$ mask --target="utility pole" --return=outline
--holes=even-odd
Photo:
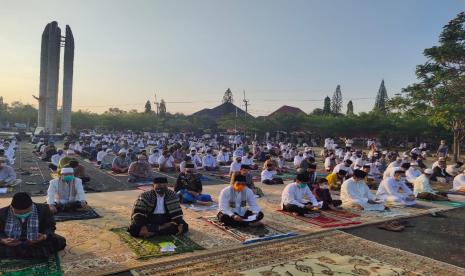
[[[244,115],[245,119],[248,113],[248,107],[250,104],[249,105],[249,100],[246,100],[245,94],[245,90],[243,90],[243,96],[244,94],[243,100],[245,107],[245,113]]]

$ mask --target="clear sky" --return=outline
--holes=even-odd
[[[353,99],[355,112],[371,110],[380,82],[384,78],[390,97],[415,80],[415,66],[425,61],[421,51],[436,44],[443,26],[465,8],[465,1],[461,0],[264,0],[174,0],[158,1],[126,0],[94,0],[40,1],[0,0],[0,94],[8,103],[16,100],[36,104],[31,95],[38,95],[39,79],[40,41],[43,29],[48,22],[57,20],[64,34],[64,25],[69,24],[73,31],[76,45],[74,75],[73,110],[81,109],[102,112],[110,107],[142,110],[146,100],[156,97],[166,99],[168,111],[190,114],[206,107],[213,107],[220,103],[224,91],[231,87],[237,104],[242,103],[242,90],[246,91],[250,104],[249,110],[255,115],[265,115],[284,104],[299,107],[307,113],[322,105],[324,96],[332,95],[337,85],[341,85],[345,108],[348,100]]]

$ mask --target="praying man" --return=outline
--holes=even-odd
[[[65,248],[66,242],[65,238],[55,234],[55,220],[47,204],[34,203],[29,195],[24,192],[18,192],[13,197],[10,206],[5,207],[0,209],[0,258],[19,258],[36,259],[47,258]]]
[[[370,191],[368,185],[363,181],[367,174],[364,171],[356,169],[358,170],[354,170],[353,176],[344,182],[341,187],[341,193],[340,197],[342,201],[342,206],[346,208],[353,208],[361,210],[372,211],[383,211],[385,207]]]
[[[251,226],[256,227],[263,226],[261,221],[265,215],[261,212],[261,208],[257,205],[256,198],[252,190],[246,186],[246,181],[245,176],[240,175],[236,175],[233,184],[228,186],[221,191],[219,197],[219,212],[217,215],[219,221],[228,226]]]
[[[290,212],[300,216],[304,216],[309,213],[320,208],[321,205],[316,199],[309,187],[307,183],[309,179],[308,174],[309,173],[304,172],[297,174],[295,182],[291,183],[286,186],[282,192],[281,203],[281,209],[286,212]]]
[[[85,194],[82,183],[81,179],[74,176],[74,168],[66,167],[61,169],[59,178],[53,179],[50,181],[47,193],[47,203],[50,209],[53,214],[60,212],[75,211],[84,211],[89,209],[89,206],[87,204]]]
[[[129,227],[128,231],[132,236],[146,238],[159,235],[182,235],[188,231],[188,225],[183,219],[183,214],[177,194],[173,191],[168,189],[168,182],[166,177],[157,177],[153,179],[153,189],[145,192],[139,196],[134,205],[131,217],[131,224]]]

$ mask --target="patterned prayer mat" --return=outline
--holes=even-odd
[[[347,226],[361,224],[361,222],[357,221],[352,221],[351,218],[342,217],[322,214],[315,214],[315,216],[311,217],[298,216],[290,212],[286,212],[281,210],[276,210],[281,213],[295,218],[296,219],[324,228],[330,228]]]
[[[241,272],[242,275],[258,276],[269,275],[318,275],[391,275],[416,275],[418,274],[408,272],[407,270],[398,268],[367,256],[355,256],[341,255],[336,253],[332,253],[328,251],[324,251],[304,256],[296,256],[298,259]]]
[[[210,216],[208,217],[202,217],[200,218],[208,222],[226,232],[230,235],[244,244],[248,244],[253,243],[277,239],[294,236],[298,235],[291,232],[283,232],[276,229],[268,225],[264,225],[263,227],[236,227],[226,226],[219,222],[217,216]]]
[[[196,212],[204,212],[218,209],[218,207],[217,203],[213,202],[212,205],[207,206],[199,204],[181,204],[183,207]]]
[[[81,212],[77,211],[69,212],[61,212],[54,215],[55,219],[56,222],[60,222],[72,220],[86,220],[100,218],[101,216],[93,209],[89,209],[91,210]]]
[[[440,275],[456,276],[465,274],[465,269],[463,269],[404,251],[389,247],[337,231],[330,231],[323,234],[298,236],[288,240],[279,240],[242,247],[226,249],[222,251],[207,253],[165,263],[154,264],[131,270],[138,275],[216,275],[220,274],[233,275],[242,275],[261,267],[274,266],[278,264],[295,263],[300,266],[296,273],[281,273],[275,268],[276,273],[265,272],[260,274],[273,276],[298,275]],[[311,266],[311,271],[307,266],[307,262],[301,263],[306,256],[317,259],[314,261],[324,265],[329,268]],[[347,263],[353,266],[345,273],[329,273],[349,268]],[[392,273],[381,273],[388,270]],[[406,273],[395,273],[399,271]],[[314,273],[319,271],[323,273]]]
[[[57,254],[47,259],[32,259],[28,260],[10,259],[0,259],[0,276],[24,276],[28,275],[45,276],[57,276],[62,275],[60,260],[59,256]]]
[[[361,216],[358,214],[356,214],[346,210],[326,210],[321,212],[323,212],[323,214],[330,216],[334,216],[348,219],[352,218],[356,218]]]
[[[188,252],[193,252],[196,250],[201,250],[205,249],[193,241],[185,235],[177,236],[172,235],[170,236],[155,236],[147,239],[137,238],[132,237],[127,231],[126,226],[121,228],[114,228],[110,230],[117,234],[124,243],[136,254],[138,259],[155,258],[170,255],[183,253]],[[160,244],[166,242],[172,242],[176,247],[175,252],[161,252],[161,246]]]
[[[464,202],[446,201],[434,201],[419,199],[416,200],[419,201],[424,202],[428,202],[430,203],[439,205],[453,208],[457,208],[465,206],[465,204]]]

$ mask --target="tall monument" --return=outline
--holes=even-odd
[[[71,130],[71,118],[72,90],[74,55],[74,38],[70,27],[66,25],[65,37],[61,37],[61,30],[58,26],[58,22],[54,21],[47,24],[42,35],[41,47],[40,72],[39,97],[36,97],[39,103],[38,118],[38,127],[44,127],[48,133],[57,133],[57,108],[59,80],[60,56],[60,47],[64,47],[63,84],[63,91],[62,118],[61,133],[69,133]]]

